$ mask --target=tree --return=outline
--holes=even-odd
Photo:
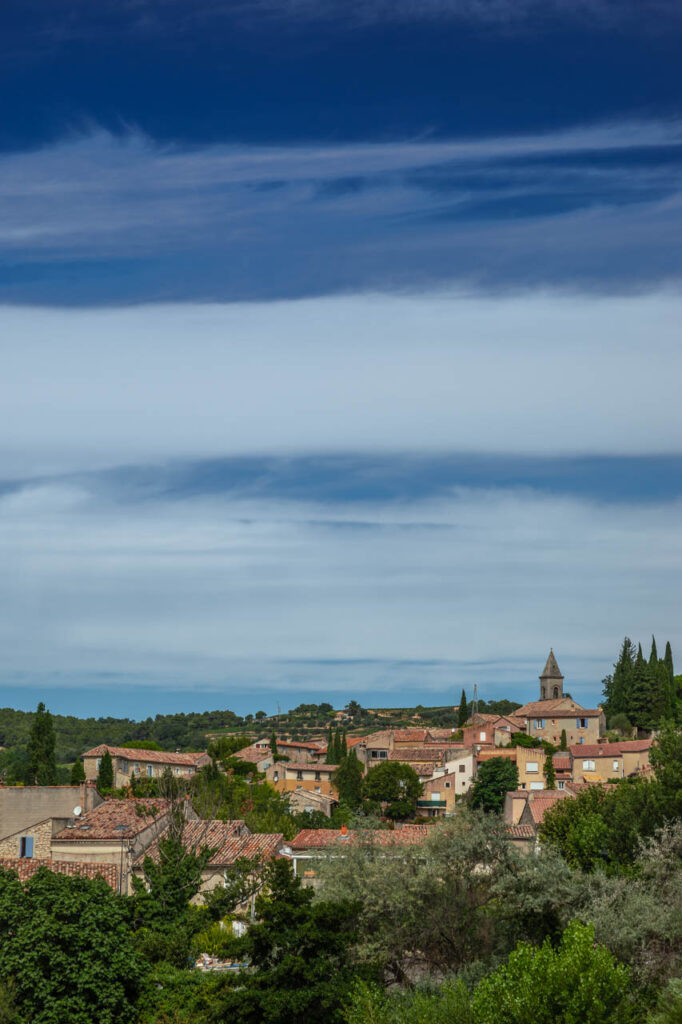
[[[535,1024],[634,1024],[639,1019],[629,997],[629,969],[617,962],[608,950],[594,944],[594,927],[574,921],[568,926],[556,950],[547,939],[540,949],[523,943],[512,953],[507,962],[478,984],[473,995],[473,1018],[479,1024],[527,1024],[531,1021]]]
[[[566,730],[562,728],[560,740],[560,745],[559,749],[562,751],[567,751],[568,747]]]
[[[261,710],[260,710],[255,713],[255,718],[257,721],[261,721],[263,719],[267,717],[265,712]]]
[[[113,763],[110,752],[106,749],[100,760],[97,781],[97,787],[100,792],[106,791],[113,788],[114,782]]]
[[[339,1024],[345,1019],[342,1012],[355,978],[363,974],[351,965],[350,949],[353,941],[358,907],[346,899],[335,902],[314,898],[312,890],[302,887],[287,860],[275,860],[265,871],[265,886],[269,896],[260,895],[256,900],[257,921],[234,947],[251,963],[251,970],[234,978],[234,985],[216,994],[212,1021],[221,1022],[228,1020],[237,1024],[289,1024],[293,1021],[305,1021],[309,1024]]]
[[[502,811],[507,792],[518,788],[518,771],[516,763],[507,758],[497,757],[484,762],[479,766],[476,780],[472,788],[470,800],[472,808],[479,808],[486,812],[497,813]]]
[[[354,718],[362,713],[362,709],[360,704],[356,700],[352,700],[347,704],[345,709],[350,717]]]
[[[340,802],[347,804],[352,809],[356,809],[362,801],[363,781],[363,767],[357,757],[354,747],[348,756],[344,757],[332,777],[333,784],[337,790]]]
[[[544,764],[545,789],[550,790],[556,789],[556,780],[553,760],[553,756],[551,753],[547,753]]]
[[[468,704],[465,689],[463,688],[459,704],[457,724],[459,728],[463,728],[465,726],[468,719]]]
[[[649,667],[643,656],[640,643],[633,667],[630,690],[627,699],[626,713],[635,726],[646,729],[651,726],[651,677]]]
[[[650,749],[650,760],[660,791],[660,801],[663,815],[666,820],[682,819],[682,731],[670,722],[663,724],[656,743]]]
[[[422,786],[416,773],[412,767],[399,761],[384,761],[369,770],[363,782],[363,796],[368,800],[387,805],[384,811],[389,818],[403,819],[414,815],[419,797],[422,791]]]
[[[41,867],[23,886],[14,872],[0,871],[0,981],[14,980],[14,999],[23,1021],[39,1024],[130,1024],[137,1019],[135,1003],[146,969],[143,962],[134,949],[127,921],[128,912],[125,900],[115,895],[104,880],[57,874]]]
[[[275,731],[272,731],[270,739],[270,749],[273,757],[277,757],[278,754],[277,739]]]
[[[70,775],[70,785],[77,785],[85,782],[86,777],[82,760],[79,756],[72,767]]]
[[[29,774],[27,781],[32,785],[46,786],[57,784],[57,770],[55,752],[55,737],[52,716],[46,709],[44,703],[40,702],[37,708],[28,740]]]
[[[328,729],[327,744],[327,748],[325,760],[325,764],[332,764],[334,763],[332,759],[333,753],[333,731],[331,723]]]
[[[348,755],[347,736],[346,730],[344,727],[341,737],[339,749],[340,758],[339,759],[339,763]]]
[[[605,710],[608,716],[627,712],[629,707],[632,684],[633,669],[636,656],[634,645],[629,638],[625,637],[622,644],[618,660],[614,667],[614,672],[604,680]]]
[[[672,652],[669,640],[666,644],[665,652],[663,660],[667,670],[671,686],[674,684],[674,669]]]

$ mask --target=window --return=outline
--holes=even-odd
[[[482,743],[486,741],[486,732],[482,730],[479,734],[479,739]]]
[[[584,743],[584,737],[581,736],[579,739],[579,743],[582,744]]]
[[[595,761],[591,759],[584,759],[582,765],[583,771],[595,771]]]
[[[558,790],[563,790],[565,787],[565,782],[562,780],[558,780],[556,784]]]
[[[544,788],[543,783],[538,781],[539,782],[531,782],[530,787],[531,790],[541,790]]]
[[[140,766],[138,762],[134,763],[134,774],[139,776],[140,772]]]
[[[539,762],[529,761],[526,765],[526,773],[537,773],[539,770]]]
[[[379,752],[379,757],[384,759],[388,757],[388,753],[386,750],[382,750],[380,751]]]
[[[146,772],[148,777],[153,777],[153,765],[149,764],[146,767]]]
[[[119,759],[118,764],[118,768],[120,772],[124,774],[128,774],[129,768],[128,761],[124,759]]]
[[[536,719],[535,722],[535,726],[533,726],[537,729],[543,729],[544,727],[544,719]]]
[[[314,789],[316,793],[320,793],[321,789],[321,787],[317,786],[313,788]]]
[[[458,769],[460,773],[464,773],[466,771],[466,767],[464,764],[460,764],[458,767]]]
[[[619,765],[619,761],[614,759],[613,762],[613,771],[618,771],[620,766]]]
[[[321,781],[321,773],[318,771],[316,771],[315,774],[315,781]]]
[[[28,859],[33,857],[33,849],[34,841],[32,837],[21,837],[20,842],[20,852],[19,854],[20,858],[24,858]]]
[[[299,781],[302,781],[303,779],[303,772],[301,771],[297,771],[296,775],[296,779]]]
[[[101,764],[101,758],[97,758],[96,763],[96,770],[99,772]]]
[[[274,782],[278,782],[279,780],[279,772],[277,771],[275,771],[273,775],[273,780]]]
[[[432,791],[430,797],[432,801],[440,801],[440,792],[438,791]]]
[[[585,718],[577,718],[576,722],[576,726],[578,729],[582,729],[587,728],[587,719]]]

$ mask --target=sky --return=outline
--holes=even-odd
[[[485,699],[533,699],[551,645],[574,698],[593,707],[625,634],[649,648],[652,634],[682,659],[682,402],[682,293],[682,6],[668,0],[92,0],[4,0],[0,19],[0,705],[31,709],[40,700],[59,713],[131,716],[221,708],[272,713],[312,700],[389,706],[457,703],[463,687]]]

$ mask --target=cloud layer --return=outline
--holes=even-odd
[[[680,280],[679,238],[682,222],[679,182],[682,134],[678,121],[651,121],[584,127],[544,134],[443,141],[429,140],[364,144],[250,147],[217,145],[192,150],[157,147],[135,132],[117,140],[103,131],[32,152],[0,155],[0,297],[10,301],[84,304],[162,299],[267,299],[379,288],[426,287],[458,281],[485,289],[563,286],[610,292]]]

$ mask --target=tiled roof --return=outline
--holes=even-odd
[[[42,867],[48,868],[52,872],[70,876],[81,876],[89,878],[103,877],[107,883],[116,892],[118,888],[118,870],[116,865],[63,861],[48,859],[20,858],[0,858],[0,869],[9,870],[16,872],[20,881],[25,882]]]
[[[524,748],[508,747],[499,747],[501,748],[485,749],[478,751],[476,755],[477,761],[486,761],[497,757],[501,757],[513,760],[517,760],[517,749],[522,749]]]
[[[428,730],[424,728],[413,728],[409,729],[396,729],[393,733],[394,742],[410,742],[416,745],[424,743],[427,736]]]
[[[381,747],[382,746],[390,747],[392,742],[392,732],[389,730],[381,730],[363,737],[358,741],[365,743],[367,747],[377,746]]]
[[[102,744],[84,753],[82,757],[100,757],[108,751],[114,757],[148,763],[161,763],[177,765],[196,766],[201,759],[206,758],[207,763],[210,760],[205,752],[177,753],[171,752],[118,747]]]
[[[303,829],[289,844],[293,850],[313,848],[327,848],[332,846],[353,845],[364,842],[368,842],[382,846],[400,845],[401,844],[412,845],[421,843],[430,832],[429,826],[411,826],[392,830],[373,830],[349,831],[344,834],[341,830],[325,829]]]
[[[533,839],[535,836],[535,831],[532,825],[527,824],[506,825],[507,832],[510,838],[517,839]]]
[[[183,830],[182,840],[186,849],[196,851],[206,847],[216,850],[208,863],[212,866],[222,866],[232,864],[238,857],[257,858],[264,861],[275,856],[283,842],[283,834],[251,834],[242,819],[225,822],[212,820],[188,822]],[[136,858],[135,865],[140,866],[147,855],[157,862],[159,860],[158,838]]]
[[[170,808],[169,800],[151,798],[137,799],[109,799],[72,822],[75,827],[66,827],[53,837],[53,841],[84,841],[104,839],[115,839],[120,840],[133,837],[144,830],[157,818],[167,813]],[[147,815],[138,811],[148,811]]]
[[[557,802],[571,796],[564,790],[559,790],[553,791],[534,791],[532,797],[527,803],[527,807],[530,811],[534,823],[539,824],[542,822],[547,811],[553,807]]]
[[[561,718],[586,717],[599,717],[603,712],[602,708],[592,709],[585,709],[568,697],[550,700],[531,702],[518,709],[515,713],[515,717]]]
[[[653,743],[652,738],[638,740],[620,741],[616,744],[620,747],[622,753],[631,752],[643,752],[650,749]]]
[[[556,771],[570,771],[571,767],[571,760],[569,756],[560,756],[554,755],[553,760],[553,766]]]
[[[316,753],[320,752],[320,745],[313,743],[295,741],[283,741],[277,740],[277,747],[290,747],[309,750]]]
[[[427,730],[426,743],[435,742],[440,742],[450,740],[454,734],[454,730],[447,728],[431,728]]]
[[[247,761],[254,764],[257,764],[266,759],[273,756],[269,748],[259,748],[255,745],[251,745],[237,751],[231,756],[241,760]]]
[[[423,746],[421,747],[395,749],[389,753],[389,760],[394,761],[424,763],[441,762],[444,754],[444,748],[433,746]]]
[[[621,755],[622,751],[622,743],[603,743],[601,744],[579,744],[573,745],[569,748],[571,754],[574,759],[579,759],[587,757],[591,758],[608,757],[616,757]]]

